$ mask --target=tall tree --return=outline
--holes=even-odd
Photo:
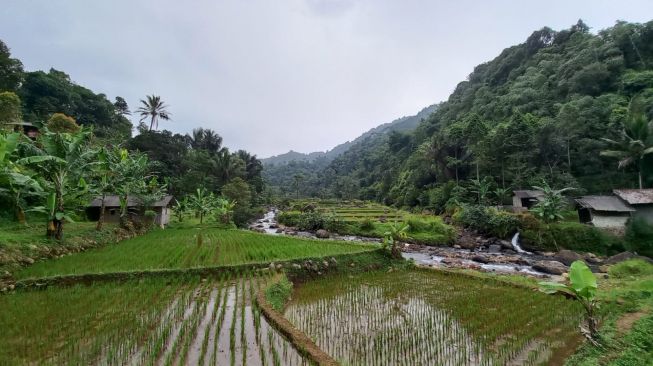
[[[618,158],[618,169],[634,166],[638,175],[639,188],[643,189],[643,176],[644,158],[653,152],[653,121],[649,121],[644,103],[642,98],[638,96],[632,99],[629,105],[627,117],[622,121],[623,125],[621,140],[615,140],[606,138],[602,139],[609,144],[611,149],[600,152],[602,156]]]
[[[117,96],[115,97],[115,101],[113,104],[117,113],[122,116],[127,116],[131,115],[128,104],[127,103],[124,98],[120,97],[121,96]]]
[[[0,40],[0,91],[16,91],[23,79],[23,66],[20,60],[11,57],[10,51],[6,44]]]
[[[158,128],[158,124],[159,120],[169,120],[171,115],[167,110],[168,106],[162,101],[160,96],[148,95],[145,100],[140,101],[142,105],[136,110],[141,116],[141,122],[149,118],[150,124],[150,131]]]

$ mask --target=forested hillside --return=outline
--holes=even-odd
[[[391,122],[382,124],[367,131],[355,139],[338,145],[325,153],[319,152],[303,154],[292,151],[288,153],[262,160],[265,168],[263,172],[264,179],[277,194],[286,195],[300,195],[327,197],[335,194],[339,197],[355,197],[358,191],[354,182],[347,178],[334,182],[336,175],[342,176],[347,172],[341,169],[338,174],[328,174],[325,168],[335,166],[341,166],[341,160],[346,162],[363,158],[358,153],[368,154],[373,146],[385,146],[387,139],[394,133],[410,133],[426,118],[437,109],[437,105],[432,105],[422,109],[417,115],[402,117]],[[327,189],[334,183],[333,189]]]
[[[605,192],[618,187],[637,187],[638,173],[642,173],[644,187],[653,184],[650,157],[644,152],[653,142],[646,126],[653,116],[653,22],[642,24],[621,22],[595,34],[580,20],[576,25],[561,31],[544,28],[534,32],[525,42],[505,49],[495,59],[477,66],[465,81],[458,84],[451,96],[412,133],[391,133],[385,141],[369,140],[356,145],[316,174],[320,178],[316,190],[335,196],[372,199],[399,206],[419,206],[440,210],[448,199],[466,200],[474,197],[473,190],[480,185],[503,188],[529,187],[545,179],[553,185],[580,188],[575,193],[592,193]]]

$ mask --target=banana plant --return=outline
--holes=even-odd
[[[87,167],[94,159],[97,152],[88,146],[88,141],[92,133],[87,128],[75,133],[52,133],[45,128],[37,140],[26,148],[28,156],[18,160],[16,164],[23,164],[31,167],[37,172],[49,183],[51,190],[48,196],[47,207],[51,214],[47,225],[46,236],[60,241],[63,237],[64,220],[70,221],[70,216],[66,210],[66,196],[79,197],[88,192],[88,185],[82,177]]]
[[[410,225],[403,223],[400,224],[395,222],[393,225],[390,225],[390,230],[385,232],[383,242],[386,250],[390,250],[391,254],[394,258],[401,258],[401,252],[399,246],[398,247],[399,240],[406,239],[408,238],[408,232],[410,229]]]
[[[553,282],[539,282],[540,290],[548,294],[562,293],[573,298],[581,303],[586,313],[587,329],[581,325],[581,331],[592,343],[597,344],[597,335],[598,331],[597,326],[596,311],[598,304],[596,300],[597,282],[596,278],[587,265],[582,260],[578,260],[571,263],[569,274],[569,280],[570,284],[566,284]]]
[[[27,207],[25,199],[30,196],[37,196],[43,194],[43,188],[41,184],[34,176],[33,172],[20,165],[15,162],[15,155],[22,138],[20,133],[12,133],[8,134],[0,134],[0,195],[5,196],[13,205],[17,221],[22,225],[26,225],[26,212],[35,210]]]
[[[216,206],[216,199],[215,195],[211,192],[207,193],[206,188],[202,187],[197,189],[195,194],[188,196],[188,203],[189,209],[195,213],[195,216],[199,218],[202,225],[204,216],[214,210]]]

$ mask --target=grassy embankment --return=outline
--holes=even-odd
[[[106,223],[101,231],[94,230],[96,223],[90,222],[65,223],[64,239],[60,241],[47,239],[45,235],[46,222],[33,222],[26,226],[11,222],[0,222],[0,273],[11,272],[37,261],[77,252],[115,242],[128,236],[126,231],[117,231],[116,225]]]
[[[451,244],[455,237],[455,231],[452,227],[444,223],[439,216],[412,214],[404,211],[370,202],[356,201],[303,200],[293,202],[290,209],[284,211],[278,218],[279,222],[286,225],[310,230],[323,229],[343,235],[353,235],[378,238],[382,238],[392,225],[404,223],[410,225],[408,241],[432,245]],[[309,205],[315,212],[301,212]],[[315,220],[316,213],[319,218]]]
[[[180,269],[256,263],[312,257],[317,257],[360,252],[378,248],[373,245],[328,241],[308,240],[288,237],[274,236],[233,229],[229,230],[214,228],[182,228],[176,229],[154,230],[145,235],[126,240],[116,245],[107,246],[68,256],[55,260],[38,263],[16,273],[16,278],[21,279],[64,275],[169,269]]]

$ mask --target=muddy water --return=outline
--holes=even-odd
[[[494,285],[460,276],[450,276],[417,270],[386,273],[371,273],[355,276],[339,276],[306,283],[297,288],[285,313],[286,317],[316,342],[319,347],[343,364],[356,365],[532,365],[557,363],[555,354],[566,354],[577,345],[577,327],[582,311],[574,302],[522,289]]]
[[[241,278],[230,282],[203,283],[199,287],[179,294],[158,317],[158,323],[144,340],[127,339],[123,341],[124,345],[133,349],[120,364],[135,365],[149,364],[160,365],[245,365],[249,366],[278,365],[300,366],[309,364],[292,346],[288,341],[269,325],[253,303],[252,295],[258,287],[257,280]],[[97,364],[110,364],[105,356]]]

